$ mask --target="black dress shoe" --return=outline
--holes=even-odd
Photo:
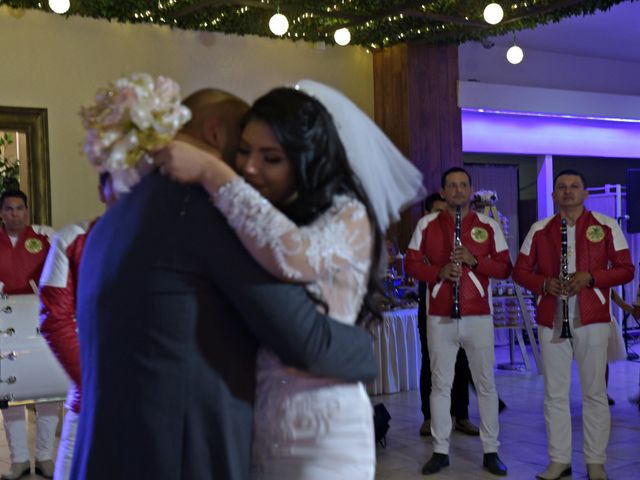
[[[485,453],[483,461],[483,467],[491,473],[495,475],[502,476],[507,476],[507,468],[497,455],[499,454],[495,453]]]
[[[438,472],[443,468],[449,466],[449,456],[445,454],[433,453],[431,459],[423,466],[422,470],[422,474],[427,475],[434,474]]]

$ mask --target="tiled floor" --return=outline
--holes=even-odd
[[[446,479],[469,480],[501,478],[482,470],[482,450],[479,439],[454,432],[452,436],[450,457],[451,465],[438,474],[427,477],[420,474],[421,466],[430,458],[432,450],[430,437],[419,437],[418,430],[422,421],[419,393],[413,391],[373,397],[374,403],[383,402],[392,416],[386,450],[378,446],[377,480]],[[498,392],[508,407],[500,416],[500,456],[509,469],[508,478],[516,480],[532,479],[547,465],[546,436],[543,415],[543,376],[529,373],[497,370],[496,377]],[[611,364],[609,394],[617,403],[611,408],[612,418],[612,428],[606,467],[611,480],[623,480],[640,479],[640,412],[637,406],[629,403],[626,398],[637,392],[640,367],[640,363],[625,361]],[[573,479],[587,479],[582,450],[581,396],[575,366],[571,391],[571,406],[573,413]],[[472,393],[470,404],[470,419],[478,424],[477,402]],[[501,347],[497,349],[497,359],[506,358],[506,348]]]
[[[496,376],[499,393],[509,407],[500,415],[501,441],[500,456],[509,468],[508,478],[516,480],[532,479],[546,466],[546,437],[542,411],[543,391],[543,378],[531,373],[497,370]],[[392,416],[386,449],[378,448],[377,480],[400,480],[427,479],[419,472],[422,466],[432,453],[430,438],[419,437],[418,430],[421,423],[419,392],[413,391],[373,397],[374,403],[383,402]],[[629,403],[626,398],[637,392],[640,363],[624,361],[611,365],[609,393],[617,402],[612,408],[612,430],[608,453],[607,469],[611,480],[625,480],[640,479],[640,412],[636,406]],[[441,473],[428,477],[432,480],[446,479],[469,480],[500,478],[481,470],[482,452],[479,438],[453,433],[452,438],[451,465]],[[582,435],[580,389],[574,370],[571,403],[574,414],[573,434],[575,455],[573,461],[574,479],[586,479],[586,470],[582,456]],[[0,427],[0,471],[5,472],[9,467],[9,454],[4,432]],[[476,400],[472,394],[470,405],[470,417],[477,425],[478,417]],[[500,347],[496,349],[498,361],[505,361],[508,355],[506,348]],[[31,446],[33,444],[33,421],[30,425]],[[35,474],[24,479],[39,479]]]

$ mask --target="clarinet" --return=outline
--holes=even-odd
[[[459,294],[460,282],[460,278],[453,283],[453,301],[451,318],[456,319],[461,319],[460,311]],[[455,218],[455,225],[453,245],[454,249],[461,245],[461,211],[460,207],[456,207]],[[456,263],[456,265],[460,266],[460,263]]]
[[[561,222],[561,264],[560,279],[563,283],[569,281],[568,266],[568,251],[567,228],[567,220],[563,218]],[[562,302],[562,311],[563,315],[562,320],[562,326],[560,338],[573,338],[570,329],[569,314],[568,297],[564,295],[561,296]]]

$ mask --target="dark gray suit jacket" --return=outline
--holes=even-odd
[[[147,478],[172,480],[247,479],[249,472],[256,350],[261,344],[277,353],[283,361],[316,374],[337,377],[350,381],[371,379],[377,374],[369,335],[361,329],[341,325],[318,313],[302,287],[277,281],[255,263],[200,187],[185,187],[152,173],[115,205],[96,224],[87,241],[80,268],[77,313],[81,351],[83,396],[71,479],[96,480]]]

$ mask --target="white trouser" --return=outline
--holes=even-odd
[[[76,438],[79,414],[67,409],[65,416],[58,451],[55,467],[54,480],[68,480],[70,475],[72,461]]]
[[[48,403],[36,404],[36,426],[35,457],[38,461],[53,460],[54,443],[60,405],[58,402],[53,403]],[[11,462],[16,463],[28,461],[30,459],[26,428],[25,413],[25,406],[16,406],[3,409],[3,414],[4,426],[11,455]]]
[[[449,454],[449,439],[452,426],[450,414],[451,394],[457,354],[460,346],[464,349],[468,358],[471,375],[476,388],[480,418],[480,436],[484,453],[498,452],[499,442],[498,401],[493,370],[495,358],[493,322],[490,315],[484,316],[467,316],[458,321],[447,317],[430,316],[427,320],[427,335],[432,377],[432,390],[430,398],[431,416],[431,430],[435,453]]]
[[[572,339],[559,339],[561,322],[556,322],[556,329],[539,326],[539,337],[543,367],[545,392],[544,412],[548,441],[548,454],[551,461],[566,464],[571,463],[572,439],[570,404],[571,368],[574,356],[578,365],[583,399],[583,431],[584,441],[583,450],[586,463],[604,464],[610,431],[610,410],[608,405],[605,378],[607,359],[607,349],[610,330],[609,322],[575,327],[571,329]]]

